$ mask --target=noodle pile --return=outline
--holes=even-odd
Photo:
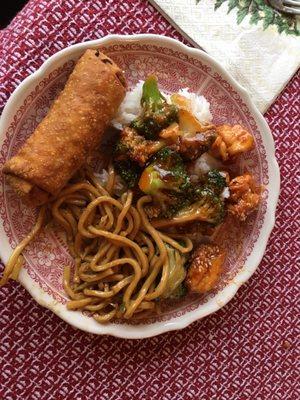
[[[152,313],[158,313],[160,309],[159,300],[166,290],[170,268],[167,250],[167,246],[171,246],[178,251],[179,257],[183,257],[192,250],[193,245],[189,238],[181,238],[180,244],[176,239],[179,235],[162,233],[153,227],[144,210],[144,206],[151,202],[151,196],[142,196],[134,205],[134,196],[130,189],[117,198],[114,194],[116,177],[114,169],[110,165],[107,184],[103,187],[89,169],[82,170],[74,182],[65,187],[56,198],[48,204],[53,219],[65,230],[70,251],[75,261],[75,268],[65,267],[63,281],[64,288],[70,299],[67,304],[68,310],[85,310],[91,312],[95,320],[104,323],[116,318],[143,318]],[[42,206],[36,225],[28,236],[15,249],[7,265],[0,284],[4,284],[10,278],[15,278],[22,262],[21,257],[22,250],[39,232],[45,219],[46,207]]]

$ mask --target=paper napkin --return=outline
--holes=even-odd
[[[152,4],[156,6],[175,27],[196,45],[215,57],[248,92],[261,112],[265,112],[296,71],[300,63],[300,37],[296,18],[284,15],[274,10],[262,0],[151,0]]]

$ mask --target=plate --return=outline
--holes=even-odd
[[[182,303],[174,304],[157,317],[134,323],[118,321],[103,325],[98,324],[92,317],[81,312],[67,311],[66,306],[67,298],[62,286],[63,267],[72,262],[62,234],[59,230],[48,227],[39,236],[24,252],[26,262],[20,274],[19,281],[39,304],[50,309],[61,318],[75,327],[96,334],[108,334],[125,338],[143,338],[182,328],[218,310],[231,300],[241,285],[247,281],[257,268],[264,253],[268,238],[274,225],[276,204],[278,199],[280,182],[279,171],[274,152],[274,142],[270,131],[263,117],[254,105],[246,91],[212,57],[201,51],[188,47],[173,39],[156,35],[136,35],[130,36],[112,35],[98,40],[76,44],[57,53],[48,59],[39,70],[24,80],[15,91],[7,103],[0,122],[0,169],[8,158],[12,157],[46,114],[52,101],[61,90],[76,61],[86,49],[99,47],[119,65],[123,68],[130,87],[143,80],[150,74],[156,74],[161,88],[168,93],[187,87],[193,92],[204,95],[210,103],[214,123],[221,123],[241,124],[249,130],[255,138],[256,148],[241,158],[237,167],[239,172],[251,171],[258,182],[265,187],[262,201],[258,210],[247,220],[247,224],[238,226],[232,225],[229,230],[220,230],[219,237],[228,254],[221,280],[215,290],[206,295],[191,297]],[[26,234],[34,223],[38,211],[23,205],[5,181],[5,177],[1,173],[0,180],[0,257],[6,263],[14,247]]]

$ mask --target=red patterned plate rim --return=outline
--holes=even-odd
[[[216,75],[225,87],[231,90],[231,96],[240,98],[243,108],[246,109],[254,124],[260,133],[262,142],[266,152],[265,156],[267,164],[268,175],[266,209],[261,226],[251,252],[247,256],[243,266],[235,276],[225,287],[214,296],[209,297],[205,303],[184,314],[180,313],[175,317],[169,320],[158,320],[149,324],[129,325],[110,324],[104,325],[99,325],[92,319],[79,312],[66,311],[65,305],[54,299],[29,275],[25,268],[21,271],[20,282],[39,304],[50,309],[61,318],[75,327],[91,333],[112,335],[125,338],[143,338],[157,335],[171,330],[182,329],[191,323],[216,311],[222,307],[233,298],[239,287],[249,279],[258,266],[263,256],[268,239],[275,222],[275,211],[279,193],[280,180],[279,169],[275,156],[275,149],[272,135],[264,119],[251,100],[248,94],[223,68],[218,62],[202,51],[191,48],[173,39],[158,35],[143,34],[126,36],[118,35],[110,35],[102,39],[77,44],[60,51],[52,56],[34,73],[25,79],[17,88],[5,106],[0,123],[0,138],[1,152],[5,151],[3,147],[6,131],[16,112],[30,91],[48,74],[66,62],[77,57],[87,48],[101,46],[115,47],[128,45],[132,51],[143,46],[171,51],[179,57],[198,60],[202,67],[216,71]],[[0,257],[6,263],[12,250],[3,226],[3,221],[0,217],[0,236],[1,240]]]

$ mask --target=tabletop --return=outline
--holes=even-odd
[[[40,307],[18,283],[11,283],[0,290],[0,363],[0,398],[4,400],[72,400],[105,399],[109,400],[150,399],[177,400],[181,399],[222,400],[295,400],[300,398],[299,329],[297,318],[300,314],[299,290],[300,286],[299,261],[299,150],[300,74],[297,73],[265,115],[275,140],[282,181],[276,223],[264,257],[256,273],[228,305],[214,314],[182,330],[143,340],[125,340],[107,336],[99,337],[73,329],[49,311]],[[70,44],[98,38],[108,34],[155,33],[173,37],[186,43],[179,33],[145,0],[105,0],[30,0],[23,9],[0,34],[0,110],[2,110],[11,93],[23,79],[38,68],[46,58]]]

